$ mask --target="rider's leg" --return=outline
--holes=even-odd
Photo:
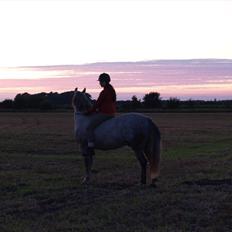
[[[91,115],[91,120],[87,128],[87,134],[88,148],[89,152],[94,154],[95,141],[94,134],[94,129],[98,126],[103,122],[112,118],[113,116],[105,114],[99,113],[95,113],[97,114]]]

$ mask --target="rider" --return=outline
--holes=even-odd
[[[101,124],[101,123],[114,117],[116,112],[116,94],[115,90],[111,84],[110,83],[111,79],[109,74],[105,73],[101,73],[103,74],[100,74],[98,80],[101,87],[103,87],[103,90],[101,91],[97,100],[92,108],[85,113],[88,114],[92,114],[91,116],[91,120],[87,128],[88,153],[90,155],[94,155],[94,146],[95,148],[94,139],[94,129]]]

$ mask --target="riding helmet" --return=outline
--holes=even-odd
[[[111,80],[110,75],[106,73],[103,73],[99,75],[98,81],[103,82],[109,83]]]

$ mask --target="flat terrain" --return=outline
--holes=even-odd
[[[0,232],[31,232],[102,231],[132,232],[163,231],[232,231],[232,113],[165,113],[149,115],[161,130],[163,149],[162,153],[161,174],[157,188],[139,186],[140,167],[131,150],[127,148],[104,152],[97,151],[94,163],[93,177],[91,183],[88,187],[81,185],[81,178],[84,173],[83,162],[73,135],[73,115],[69,113],[0,113]]]

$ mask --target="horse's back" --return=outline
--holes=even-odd
[[[115,117],[102,123],[100,126],[96,128],[95,133],[96,145],[98,144],[100,148],[104,149],[105,146],[107,148],[106,149],[110,147],[114,148],[123,146],[124,145],[129,145],[136,142],[139,138],[140,140],[144,139],[149,132],[149,126],[150,128],[152,122],[151,119],[141,114],[135,113],[127,113]]]
[[[140,127],[140,128],[143,127],[148,124],[150,120],[151,122],[151,119],[141,114],[137,113],[127,113],[115,117],[102,123],[98,128],[99,130],[104,131],[112,131],[112,129],[117,130],[122,130],[123,128],[128,129],[132,129]]]

